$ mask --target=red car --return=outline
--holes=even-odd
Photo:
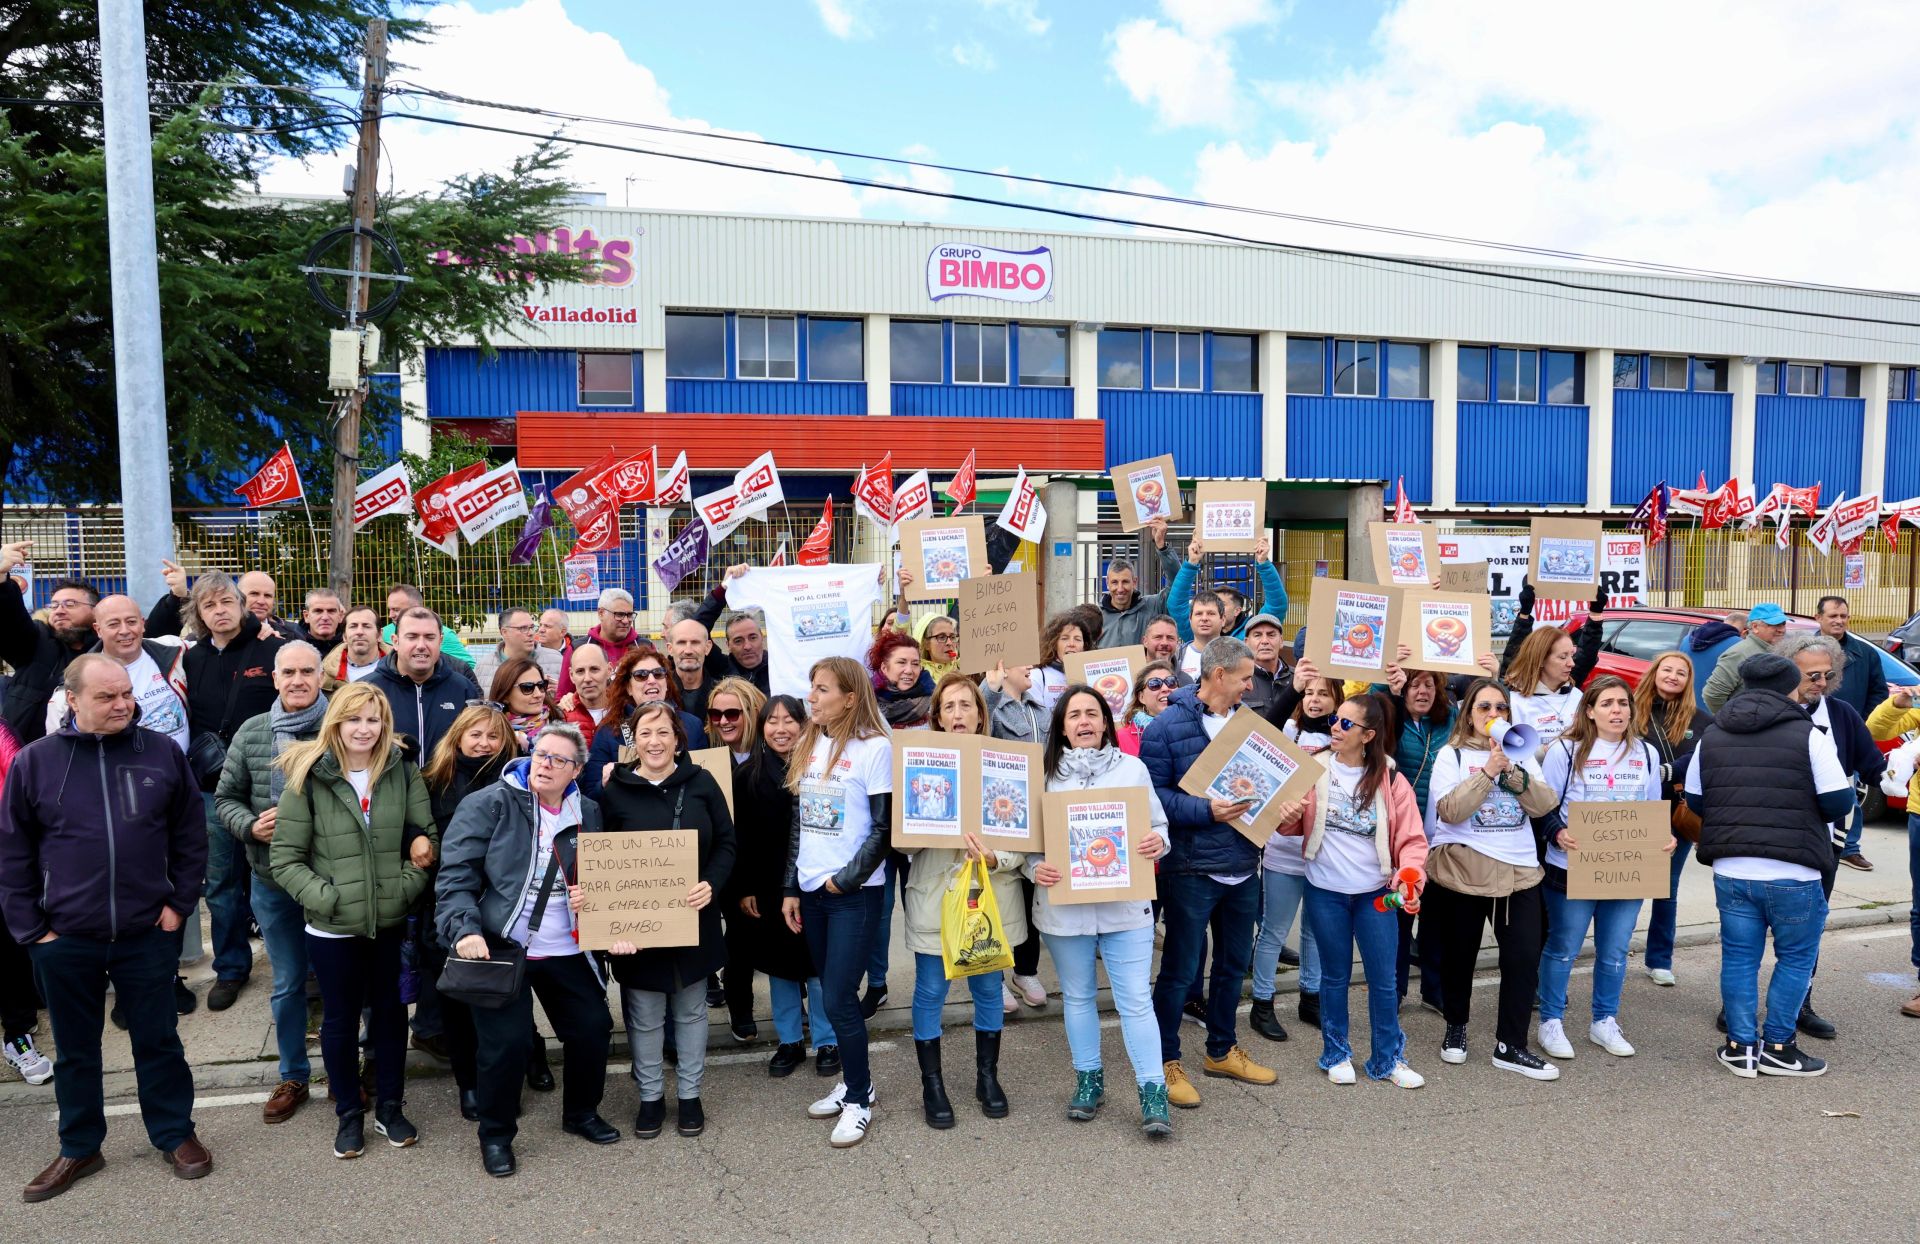
[[[1636,607],[1610,610],[1602,616],[1602,647],[1592,676],[1616,675],[1635,688],[1657,655],[1676,649],[1684,651],[1688,634],[1705,622],[1724,620],[1728,611],[1681,608]],[[1818,628],[1816,619],[1800,615],[1789,615],[1789,630],[1812,631]],[[1696,687],[1703,684],[1711,669],[1696,669]],[[1571,621],[1569,629],[1577,630],[1586,621],[1584,615]]]

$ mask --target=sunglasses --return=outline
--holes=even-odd
[[[1146,680],[1141,684],[1144,689],[1156,691],[1177,687],[1175,681],[1170,678],[1153,677]]]
[[[707,717],[710,722],[732,723],[740,721],[744,715],[743,710],[735,708],[736,709],[709,709]]]
[[[630,681],[664,680],[666,676],[666,670],[658,668],[650,668],[646,669],[635,669],[630,675]]]
[[[1330,724],[1338,727],[1344,731],[1351,731],[1370,728],[1363,722],[1357,722],[1343,716],[1331,718]]]
[[[1825,684],[1835,679],[1833,671],[1805,672],[1804,677],[1811,682]]]
[[[545,680],[536,681],[518,682],[514,684],[516,690],[523,694],[531,694],[537,691],[544,692],[549,685]]]

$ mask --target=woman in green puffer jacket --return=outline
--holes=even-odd
[[[371,1007],[370,1036],[378,1081],[374,1128],[398,1148],[413,1144],[418,1132],[402,1113],[406,1018],[398,990],[407,911],[425,889],[438,840],[427,785],[395,744],[391,708],[378,688],[364,682],[342,687],[331,700],[316,740],[287,749],[275,762],[287,775],[270,854],[273,880],[305,909],[308,955],[322,994],[321,1046],[338,1116],[334,1157],[356,1158],[363,1149],[363,1113],[359,1092],[357,1034],[362,1006]]]

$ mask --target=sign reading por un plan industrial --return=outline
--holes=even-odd
[[[963,294],[1024,303],[1042,302],[1052,296],[1053,260],[1049,248],[1039,247],[1029,251],[1009,251],[957,242],[945,242],[935,247],[928,256],[926,272],[928,295],[933,302]]]

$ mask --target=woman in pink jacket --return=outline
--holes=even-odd
[[[1284,813],[1277,830],[1282,835],[1303,836],[1306,862],[1305,915],[1319,948],[1322,968],[1321,1005],[1322,1055],[1318,1063],[1333,1084],[1353,1084],[1356,1078],[1348,1041],[1351,946],[1357,945],[1367,978],[1372,1043],[1367,1075],[1412,1090],[1425,1082],[1404,1060],[1405,1038],[1399,1023],[1395,968],[1398,945],[1398,917],[1383,901],[1392,893],[1414,911],[1424,884],[1427,848],[1422,815],[1409,782],[1396,772],[1387,750],[1387,710],[1376,695],[1347,698],[1331,720],[1331,746],[1317,757],[1325,767],[1312,791]]]

